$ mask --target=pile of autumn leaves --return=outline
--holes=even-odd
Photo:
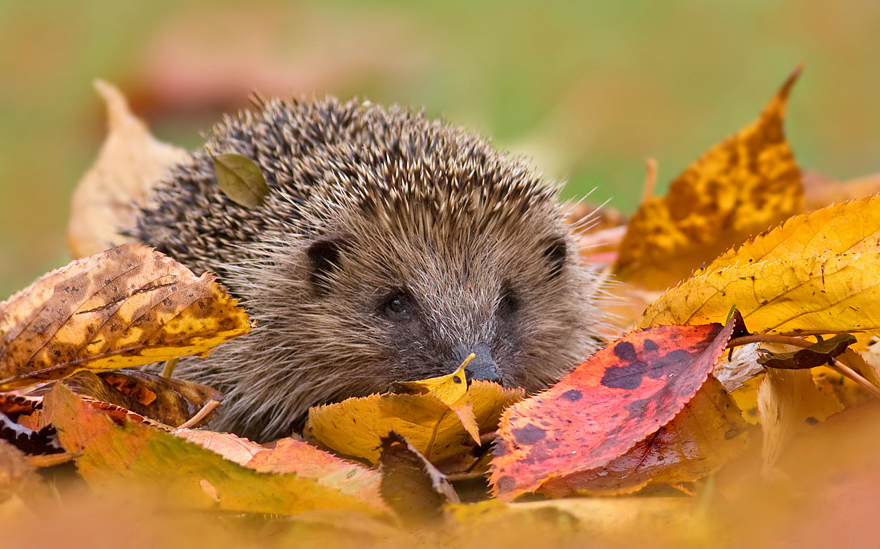
[[[180,159],[182,152],[152,139],[115,90],[100,83],[111,112],[111,133],[98,161],[77,192],[70,235],[72,253],[83,258],[45,276],[0,306],[0,468],[10,480],[0,493],[0,506],[17,498],[27,502],[41,482],[32,469],[71,461],[93,491],[119,486],[173,508],[296,516],[323,508],[366,518],[386,528],[418,523],[469,524],[523,512],[530,503],[503,503],[531,493],[551,498],[574,495],[699,493],[716,472],[762,438],[759,459],[761,474],[771,477],[788,444],[803,427],[880,395],[876,354],[869,344],[880,323],[880,195],[817,208],[847,192],[848,186],[815,187],[805,194],[802,176],[782,131],[783,114],[795,72],[754,123],[709,150],[672,183],[667,197],[646,199],[615,244],[621,226],[582,237],[613,242],[589,261],[607,260],[618,281],[608,291],[651,304],[636,314],[609,298],[608,309],[633,330],[613,341],[549,390],[533,397],[486,382],[465,383],[464,368],[441,378],[399,385],[398,391],[311,409],[304,439],[286,438],[266,447],[228,434],[195,429],[222,411],[222,396],[209,387],[124,368],[209,353],[215,346],[249,331],[248,317],[207,274],[197,278],[183,266],[140,244],[120,242],[115,230],[131,213],[105,197],[109,185],[123,186],[133,201],[140,200],[163,169]],[[462,505],[458,493],[488,475],[490,494],[468,494],[484,503]],[[582,518],[575,509],[549,501],[550,508]],[[100,252],[108,240],[121,245]]]

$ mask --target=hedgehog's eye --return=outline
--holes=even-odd
[[[550,268],[550,278],[551,280],[559,276],[563,270],[567,257],[567,245],[564,239],[560,238],[550,242],[544,252],[544,256],[548,263]]]
[[[520,303],[516,294],[511,289],[507,289],[502,292],[497,310],[497,314],[503,317],[512,315],[520,308]]]
[[[387,297],[382,306],[382,313],[388,318],[395,321],[403,321],[410,320],[413,315],[413,309],[412,302],[404,292],[396,292]]]

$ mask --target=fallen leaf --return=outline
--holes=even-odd
[[[867,332],[880,335],[880,310],[875,306],[880,297],[880,252],[808,257],[798,256],[793,258],[731,265],[716,271],[701,272],[682,284],[666,292],[647,309],[638,324],[640,328],[663,325],[701,324],[723,321],[733,307],[740,311],[751,332],[796,335]]]
[[[369,501],[379,506],[385,506],[380,493],[381,474],[377,471],[342,459],[302,441],[286,438],[278,440],[274,448],[257,453],[252,459],[245,464],[249,468],[265,473],[294,473],[305,478],[313,479],[323,486],[337,490],[343,494],[349,494]]]
[[[757,403],[763,431],[762,462],[762,475],[769,476],[786,446],[808,417],[820,422],[833,414],[842,410],[842,406],[832,393],[821,391],[814,382],[811,372],[807,370],[790,370],[768,369],[758,392]]]
[[[130,421],[121,427],[103,413],[86,403],[63,385],[58,385],[44,397],[45,416],[58,430],[62,444],[69,450],[79,450],[81,454],[77,461],[77,471],[94,490],[121,489],[129,493],[138,493],[168,509],[195,509],[290,515],[317,509],[349,510],[373,516],[386,516],[388,511],[358,494],[348,495],[322,485],[315,480],[292,474],[267,474],[258,472],[224,459],[220,455],[164,431]]]
[[[44,498],[49,494],[49,488],[36,472],[35,468],[29,463],[25,455],[18,449],[4,440],[0,440],[0,505],[16,496],[27,502],[32,502]]]
[[[172,433],[176,436],[199,445],[220,455],[225,459],[244,466],[249,462],[259,453],[266,451],[266,448],[259,444],[231,433],[223,433],[206,430],[185,428],[187,429],[175,429]]]
[[[835,203],[842,203],[850,200],[859,199],[868,195],[880,193],[880,173],[874,174],[844,182],[837,182],[816,172],[804,171],[803,176],[805,210],[810,211],[820,209]]]
[[[719,270],[736,264],[743,265],[749,263],[814,258],[846,253],[864,253],[880,251],[880,195],[841,204],[834,204],[823,209],[793,217],[771,230],[757,236],[741,245],[728,250],[706,266],[696,271],[695,275]]]
[[[211,400],[223,401],[222,395],[213,388],[190,381],[163,377],[154,373],[132,370],[112,370],[105,372],[79,372],[61,381],[78,395],[91,397],[96,400],[117,405],[145,417],[171,427],[177,427],[186,422]],[[51,389],[51,385],[30,392],[31,395],[43,395]],[[205,425],[213,419],[213,412],[196,425]]]
[[[238,204],[247,208],[254,209],[260,206],[269,194],[269,188],[259,166],[247,157],[232,153],[225,153],[212,157],[217,183],[225,195]]]
[[[381,487],[382,497],[406,523],[415,524],[438,520],[442,517],[443,505],[447,503],[460,503],[459,497],[444,475],[439,471],[414,447],[402,436],[392,431],[388,436],[381,439],[382,449],[379,461],[382,474]]]
[[[836,357],[844,353],[850,345],[856,343],[856,338],[850,334],[843,333],[826,340],[821,340],[809,347],[790,352],[768,352],[758,358],[758,363],[769,368],[786,369],[808,369],[828,364],[833,364]]]
[[[188,355],[206,356],[216,345],[250,330],[246,314],[207,273],[198,278],[177,262],[142,244],[131,243],[75,261],[38,279],[34,284],[0,305],[0,391],[66,377],[80,370],[106,370],[152,363]]]
[[[744,451],[748,443],[747,425],[735,403],[717,380],[710,376],[694,396],[672,420],[621,456],[601,468],[552,478],[540,486],[539,492],[555,499],[571,493],[610,494],[624,494],[633,492],[649,484],[673,484],[696,481],[717,471],[721,466]]]
[[[121,227],[133,227],[137,206],[143,204],[148,193],[170,167],[185,161],[190,156],[185,150],[157,141],[150,133],[144,123],[132,115],[121,92],[110,84],[97,79],[94,86],[107,105],[109,132],[96,161],[79,183],[73,195],[67,235],[69,253],[76,259],[98,253],[110,247],[132,241],[118,232]]]
[[[522,494],[535,491],[544,483],[554,478],[601,467],[622,455],[675,417],[703,384],[726,347],[731,335],[742,329],[739,317],[735,314],[726,326],[716,324],[686,327],[662,326],[629,334],[599,351],[550,389],[509,408],[502,417],[490,478],[494,493],[499,499],[510,500]]]
[[[65,452],[59,443],[55,429],[48,425],[38,430],[28,428],[17,423],[5,414],[0,413],[0,440],[8,443],[28,455],[45,455]]]
[[[456,371],[450,374],[422,380],[394,383],[394,389],[395,393],[416,394],[430,394],[445,404],[453,404],[466,395],[468,389],[465,368],[475,355],[471,354],[463,362]]]
[[[456,413],[451,407],[430,394],[416,395],[383,394],[360,398],[350,398],[340,403],[314,407],[309,410],[308,431],[317,441],[343,455],[364,459],[375,464],[380,456],[381,439],[393,430],[403,436],[433,464],[469,451],[474,448],[475,443]],[[467,397],[474,414],[474,420],[480,433],[494,430],[503,409],[508,405],[522,398],[524,393],[521,389],[505,389],[494,383],[474,380],[468,389]]]
[[[639,283],[653,290],[663,290],[686,278],[694,269],[731,246],[803,210],[801,175],[783,131],[783,121],[788,95],[800,72],[799,67],[788,79],[754,123],[713,147],[670,184],[667,196],[645,200],[631,219],[620,249],[620,253],[615,270],[621,280]]]

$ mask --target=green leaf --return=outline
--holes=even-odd
[[[217,181],[222,191],[233,201],[247,208],[258,208],[269,194],[269,188],[259,166],[248,158],[237,154],[229,153],[212,156]]]

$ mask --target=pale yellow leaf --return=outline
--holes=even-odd
[[[787,444],[802,426],[808,417],[820,421],[837,412],[841,411],[843,407],[834,395],[828,391],[823,391],[814,383],[812,373],[808,370],[784,370],[768,368],[763,381],[758,391],[757,404],[763,430],[762,463],[762,475],[769,476]]]
[[[746,326],[751,332],[796,335],[847,332],[863,332],[880,333],[880,309],[876,305],[880,297],[880,252],[808,257],[799,256],[770,262],[765,261],[731,265],[722,269],[702,272],[664,294],[647,309],[639,322],[639,327],[685,324],[691,325],[724,322],[733,307],[741,311]]]
[[[143,204],[147,194],[169,168],[190,157],[185,150],[160,142],[152,136],[144,123],[132,115],[124,97],[118,89],[108,83],[98,80],[93,84],[106,103],[108,114],[108,135],[94,164],[80,181],[73,195],[67,235],[69,252],[73,258],[85,257],[132,240],[119,234],[119,229],[133,226],[137,205]]]

